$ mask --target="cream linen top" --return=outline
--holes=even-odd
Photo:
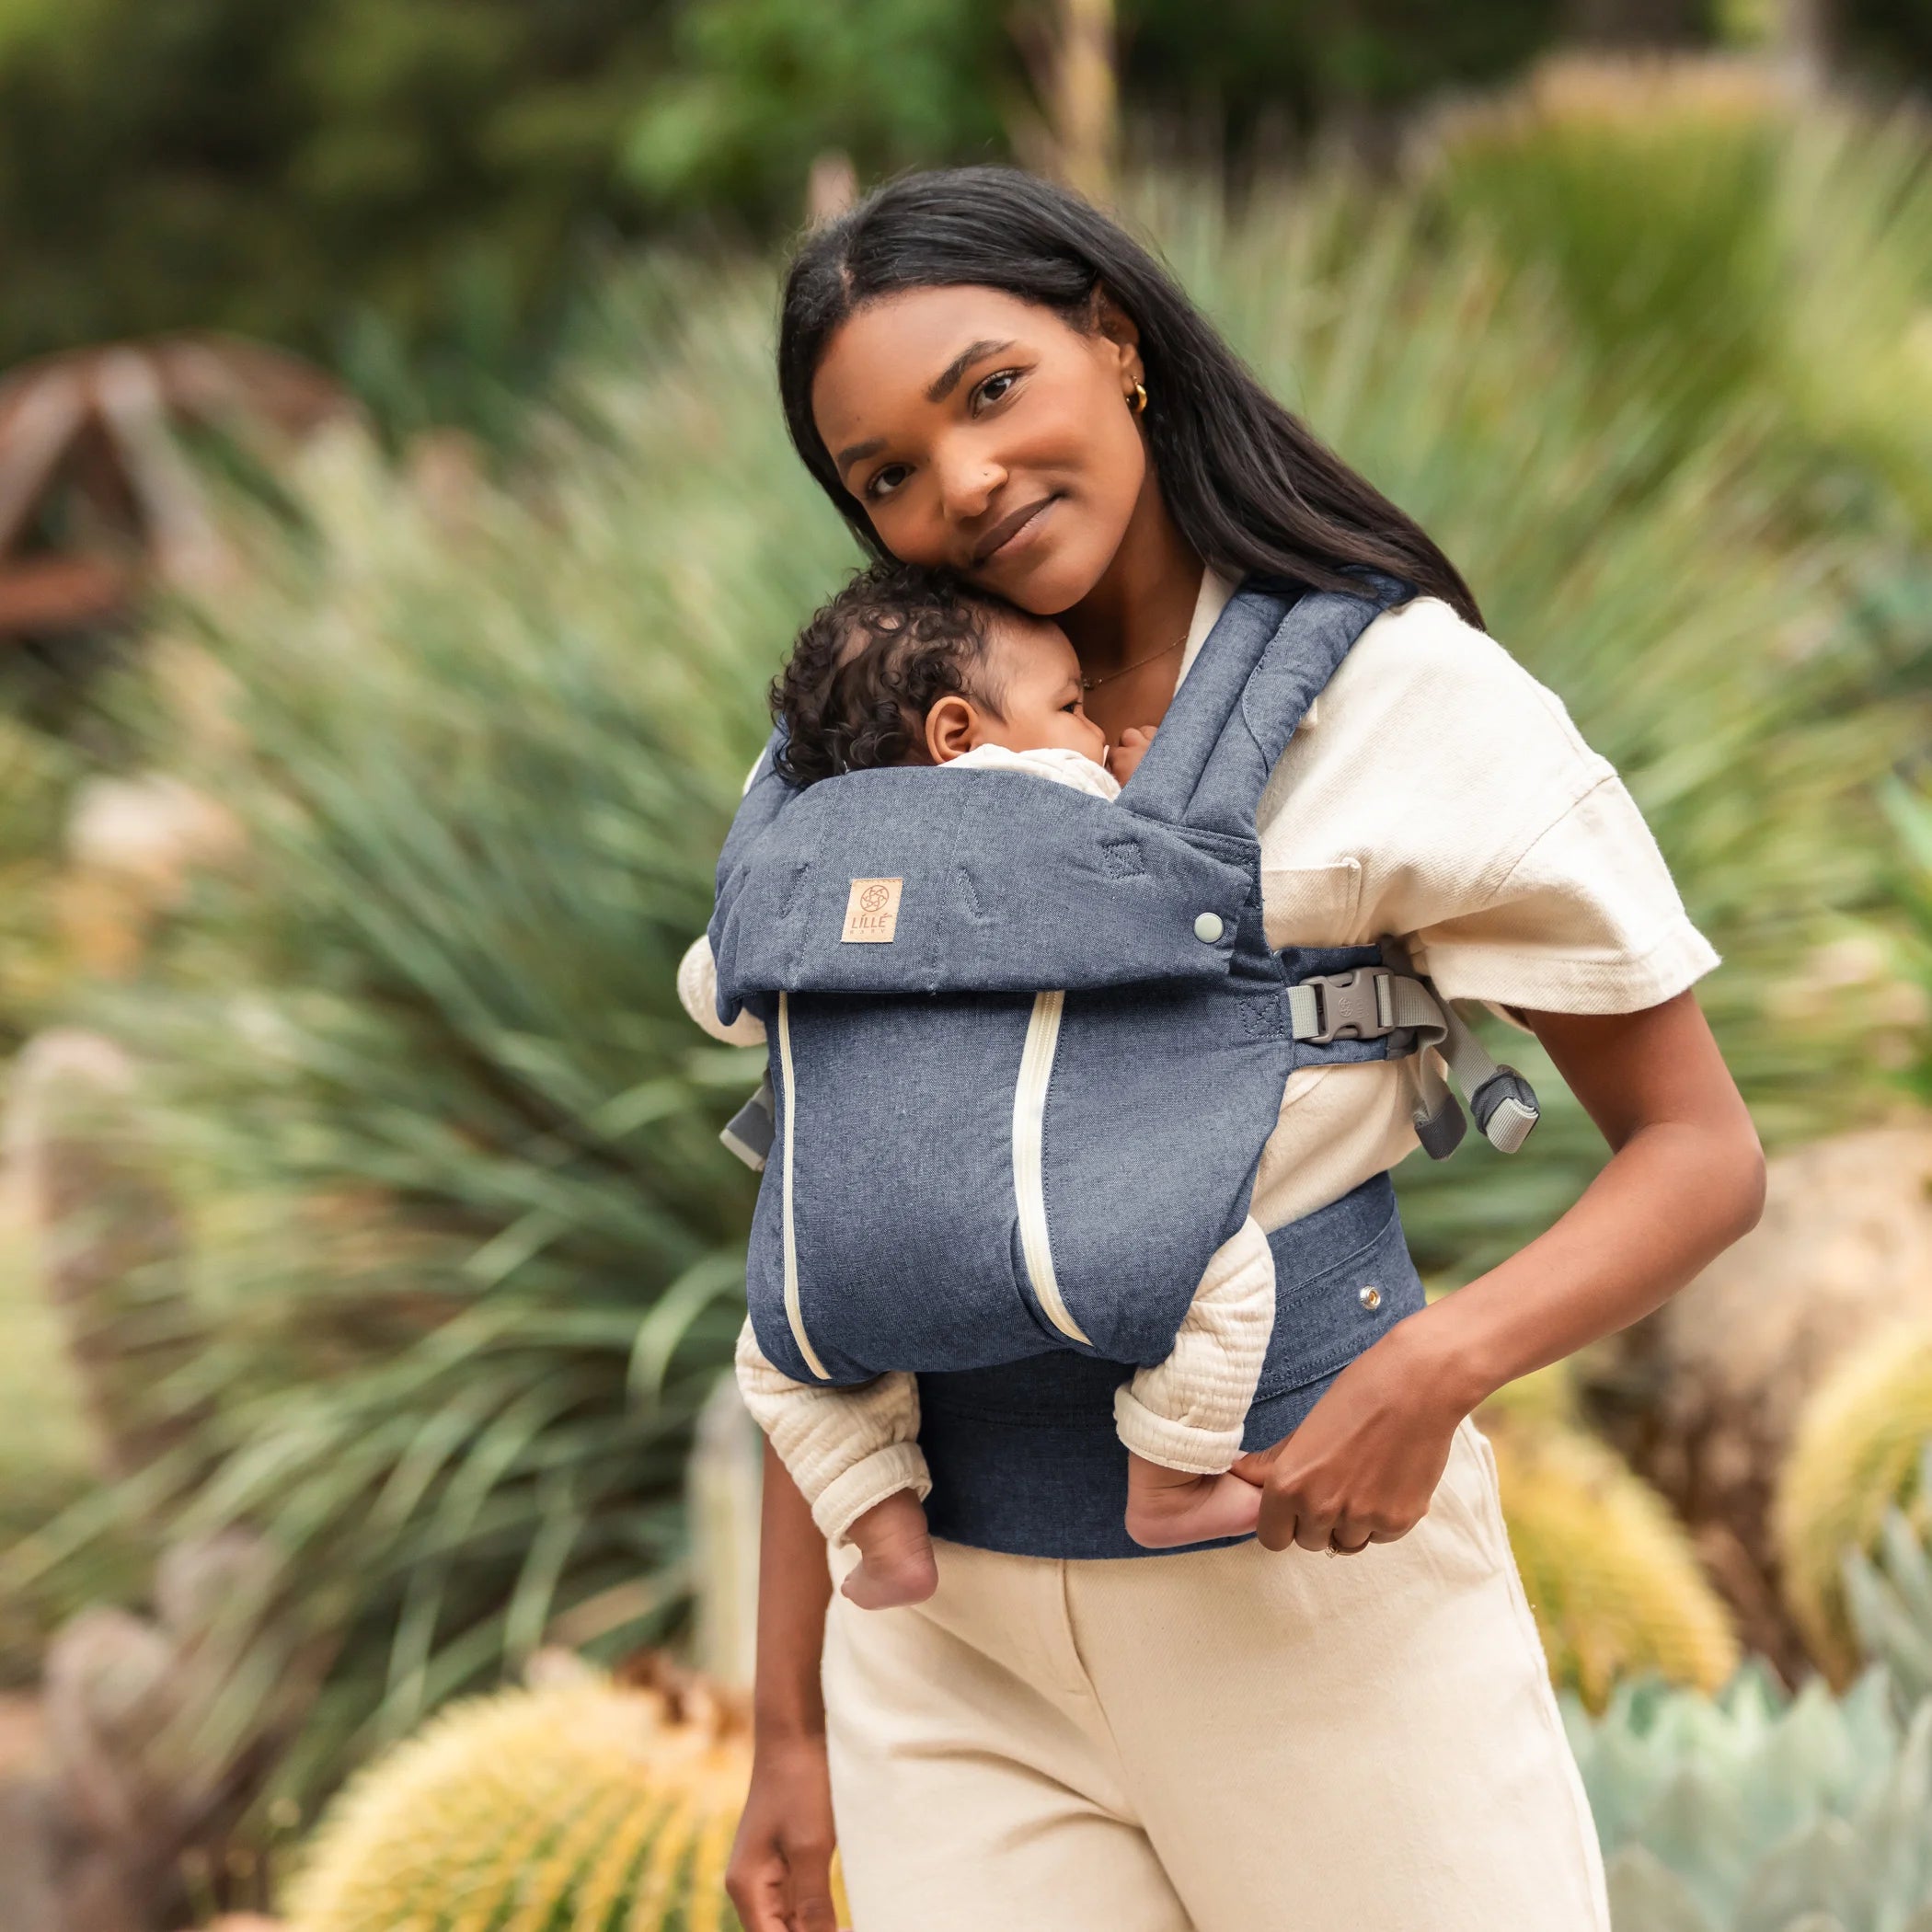
[[[1265,922],[1271,945],[1363,945],[1395,934],[1444,997],[1507,1007],[1583,1013],[1633,1012],[1675,995],[1719,961],[1688,918],[1654,839],[1614,767],[1582,741],[1559,698],[1443,601],[1425,596],[1379,616],[1365,628],[1292,737],[1257,806]],[[1269,1230],[1324,1205],[1414,1151],[1415,1059],[1301,1068],[1291,1075],[1257,1175],[1252,1213]],[[1235,586],[1212,567],[1205,572],[1182,660],[1183,678]]]
[[[1267,784],[1257,810],[1265,924],[1272,946],[1354,946],[1396,935],[1444,997],[1522,1009],[1597,1014],[1639,1010],[1675,995],[1719,961],[1689,919],[1654,839],[1614,767],[1582,741],[1559,698],[1444,602],[1426,596],[1376,617],[1363,632],[1296,730]],[[1302,1068],[1291,1075],[1257,1174],[1251,1213],[1265,1231],[1303,1216],[1395,1165],[1415,1149],[1416,1061],[1409,1059]],[[702,936],[686,955],[678,980],[685,1006],[712,1034],[749,1043],[763,1032],[747,1014],[727,1030],[717,1022],[709,949]],[[1211,567],[1204,572],[1179,670],[1183,681],[1235,585]]]

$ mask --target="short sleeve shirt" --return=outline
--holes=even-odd
[[[1581,1013],[1631,1012],[1672,998],[1719,961],[1688,917],[1654,839],[1614,767],[1583,742],[1559,698],[1443,601],[1424,596],[1378,616],[1364,630],[1296,730],[1257,806],[1265,923],[1272,945],[1357,946],[1395,935],[1443,996],[1510,1008]],[[1323,1206],[1415,1150],[1416,1063],[1410,1059],[1304,1068],[1292,1075],[1258,1172],[1252,1213],[1267,1230]],[[1235,584],[1210,568],[1202,583],[1179,675],[1184,679]]]

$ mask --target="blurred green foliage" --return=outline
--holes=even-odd
[[[462,312],[464,283],[497,272],[520,305],[539,311],[544,291],[565,276],[586,219],[621,224],[628,211],[611,166],[638,99],[661,59],[663,6],[602,0],[316,0],[302,5],[232,1],[0,0],[0,247],[7,291],[0,310],[0,365],[43,349],[182,326],[219,325],[316,349],[355,304],[372,306],[412,337]]]
[[[664,71],[638,100],[622,148],[622,173],[664,212],[693,204],[730,207],[768,227],[792,224],[800,214],[804,185],[815,155],[833,148],[847,155],[864,179],[946,158],[1002,158],[1019,75],[1001,8],[967,0],[905,0],[834,6],[801,5],[799,0],[706,0],[675,12]]]
[[[305,539],[237,507],[251,572],[203,621],[228,696],[222,730],[185,729],[162,665],[148,697],[155,750],[247,826],[248,860],[203,880],[148,982],[100,995],[96,1015],[140,1048],[155,1083],[152,1123],[190,1204],[209,1346],[155,1396],[176,1413],[210,1405],[194,1443],[17,1550],[7,1581],[54,1596],[97,1564],[100,1527],[126,1510],[189,1536],[222,1524],[264,1528],[283,1565],[278,1621],[211,1719],[211,1756],[248,1730],[248,1699],[305,1634],[340,1645],[335,1673],[285,1778],[308,1792],[366,1748],[554,1636],[613,1654],[659,1635],[681,1612],[684,1461],[692,1420],[738,1332],[750,1177],[718,1146],[715,1126],[756,1079],[754,1057],[707,1041],[676,1003],[675,960],[706,917],[718,840],[765,728],[758,696],[775,648],[851,555],[850,541],[788,454],[765,380],[769,272],[715,262],[703,275],[657,263],[654,298],[626,305],[623,376],[584,375],[591,436],[548,424],[542,469],[511,492],[452,459],[438,477],[398,475],[354,439],[324,446],[286,483],[308,512]]]
[[[508,396],[546,366],[607,245],[710,222],[771,237],[799,221],[811,163],[828,149],[848,153],[865,181],[903,166],[1007,156],[1038,117],[1033,97],[1050,11],[1047,0],[0,0],[0,368],[49,349],[184,327],[224,327],[342,362],[390,424],[404,433],[422,419],[500,429]],[[1395,116],[1426,95],[1501,80],[1559,41],[1575,11],[1558,0],[1493,0],[1449,8],[1413,0],[1359,0],[1344,9],[1304,0],[1242,0],[1207,10],[1175,0],[1120,0],[1121,109],[1130,130],[1244,172],[1261,136],[1293,143],[1339,113],[1391,131]],[[1861,0],[1844,10],[1848,50],[1894,76],[1923,73],[1932,60],[1922,0]],[[1692,39],[1757,32],[1685,6],[1681,29]]]
[[[1443,90],[1502,80],[1558,40],[1566,23],[1562,0],[1482,0],[1482,4],[1445,7],[1422,0],[1372,0],[1344,6],[1317,5],[1314,0],[1236,0],[1209,10],[1183,0],[1125,0],[1121,7],[1122,82],[1129,107],[1167,118],[1207,111],[1230,155],[1239,155],[1258,135],[1306,133],[1337,109],[1367,111],[1399,109]]]

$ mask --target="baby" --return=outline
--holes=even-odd
[[[1117,748],[1085,713],[1077,654],[1057,624],[902,565],[880,565],[860,575],[806,625],[771,696],[788,730],[777,766],[792,784],[814,784],[855,769],[909,765],[1021,771],[1113,799],[1153,743],[1156,728],[1128,728]],[[1167,1358],[1138,1372],[1116,1393],[1116,1426],[1129,1451],[1127,1530],[1151,1548],[1247,1533],[1258,1520],[1259,1491],[1230,1472],[1274,1319],[1274,1271],[1265,1237],[1252,1219],[1213,1256]],[[760,1351],[747,1318],[736,1350],[737,1374],[746,1401],[832,1541],[851,1540],[862,1555],[841,1586],[862,1607],[882,1607],[924,1600],[937,1577],[922,1503],[931,1486],[917,1442],[917,1381],[902,1372],[841,1389],[794,1381]],[[748,1043],[764,1037],[757,1019],[742,1013],[728,1029],[717,1018],[712,957],[701,937],[680,968],[680,995],[695,1018],[717,1036]]]

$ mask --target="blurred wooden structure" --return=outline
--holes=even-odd
[[[183,433],[212,430],[263,459],[353,408],[345,391],[323,372],[293,356],[241,339],[183,336],[65,351],[28,363],[0,381],[0,650],[12,642],[90,630],[121,617],[148,581],[201,584],[219,575],[225,557],[201,486],[183,447]]]

